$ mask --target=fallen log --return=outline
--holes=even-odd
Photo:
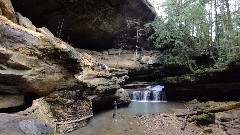
[[[191,114],[192,109],[190,109],[185,105],[188,110],[188,112],[187,112],[182,125],[181,130],[183,130],[184,131],[186,127],[187,123],[187,119],[188,119],[190,112]]]
[[[196,112],[197,114],[196,115],[202,114],[205,113],[205,114],[208,113],[214,113],[227,111],[240,108],[240,102],[235,102],[237,103],[233,103],[228,105],[223,106],[219,106],[215,107],[202,110],[200,110]]]
[[[190,113],[188,110],[188,113],[182,114],[178,114],[175,116],[180,117],[186,117],[186,115],[192,116],[193,115],[198,115],[212,113],[222,112],[231,110],[236,109],[240,109],[240,102],[236,102],[234,103],[222,106],[211,107],[203,110],[194,110],[193,112],[193,109]]]
[[[187,120],[189,116],[189,113],[187,113],[184,119],[181,129],[182,130],[184,131],[187,124]]]

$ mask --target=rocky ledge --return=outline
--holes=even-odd
[[[238,71],[240,67],[238,62],[234,62],[227,67],[228,68],[222,69],[207,69],[203,71],[194,73],[194,74],[185,71],[187,70],[183,68],[182,69],[177,66],[171,68],[172,71],[171,74],[164,71],[170,71],[168,70],[164,70],[162,80],[161,78],[161,83],[165,86],[165,90],[169,98],[167,99],[172,100],[183,100],[187,101],[195,99],[202,101],[214,100],[215,101],[233,101],[231,100],[237,101],[239,100],[239,96],[240,92],[239,88],[240,84],[239,71]]]
[[[162,67],[158,62],[159,57],[161,57],[161,53],[159,51],[155,50],[143,50],[139,51],[133,50],[111,49],[106,50],[101,52],[91,51],[80,49],[75,49],[78,51],[83,54],[86,53],[90,55],[91,55],[92,60],[99,63],[104,63],[108,66],[109,70],[116,69],[121,69],[123,73],[127,70],[129,78],[124,82],[124,89],[128,89],[146,86],[150,84],[151,83],[152,84],[157,83],[157,82],[162,74],[161,67]]]

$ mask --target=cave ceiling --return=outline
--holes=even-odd
[[[57,37],[63,38],[62,39],[75,47],[80,48],[92,50],[102,50],[112,48],[117,46],[120,44],[134,45],[136,41],[136,33],[137,29],[141,29],[145,23],[153,20],[156,15],[151,6],[146,0],[12,0],[13,6],[15,11],[20,13],[24,16],[28,17],[33,23],[36,27],[46,27]]]

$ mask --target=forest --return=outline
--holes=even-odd
[[[164,55],[161,57],[160,62],[164,64],[171,64],[184,65],[193,73],[203,72],[209,70],[224,70],[230,64],[238,60],[240,51],[240,38],[239,34],[240,30],[240,10],[239,0],[167,0],[157,6],[163,9],[164,13],[158,16],[155,21],[146,25],[148,27],[153,27],[154,32],[149,39],[153,41],[156,47],[162,51]],[[199,62],[197,58],[203,58],[203,62]]]

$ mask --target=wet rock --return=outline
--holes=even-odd
[[[204,129],[203,133],[208,134],[209,134],[213,133],[212,129],[208,128],[209,129]]]
[[[121,88],[117,90],[115,94],[115,96],[119,97],[118,102],[119,103],[122,105],[128,105],[131,101],[131,99],[130,99],[128,91],[127,91],[122,88]]]
[[[35,122],[34,119],[30,119],[28,120],[23,120],[19,122],[19,126],[23,133],[24,132],[26,134],[46,134],[53,133],[53,131],[50,126],[46,125],[48,124],[37,123],[35,119]]]
[[[231,110],[223,112],[217,113],[216,115],[219,121],[220,120],[222,122],[228,122],[236,120],[240,117],[240,110],[236,110],[234,109],[232,110]]]
[[[210,113],[208,114],[203,114],[193,117],[194,121],[195,119],[197,123],[204,125],[211,124],[215,122],[215,114]]]
[[[195,100],[192,100],[188,102],[184,103],[189,107],[187,108],[190,108],[194,110],[202,110],[207,108],[208,104],[207,104],[203,102],[199,102],[197,99],[193,99]]]
[[[230,122],[230,121],[234,120],[234,116],[229,114],[226,114],[224,115],[220,118],[221,122]]]

